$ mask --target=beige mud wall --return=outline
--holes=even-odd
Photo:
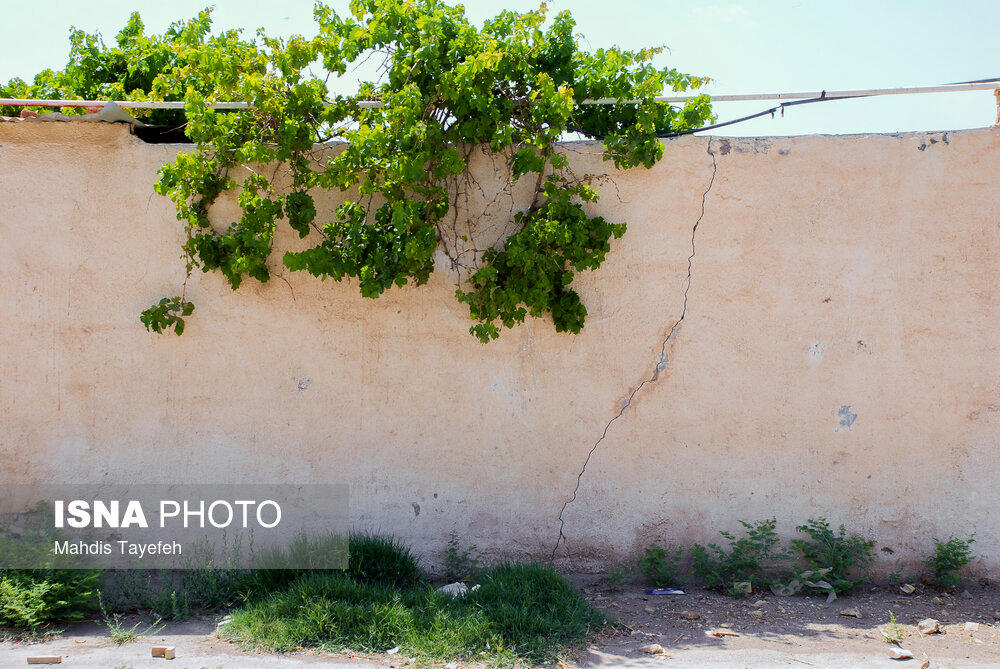
[[[361,298],[355,285],[292,275],[231,291],[218,274],[193,276],[187,294],[198,306],[183,337],[147,335],[137,314],[181,285],[180,230],[170,203],[152,192],[157,170],[181,147],[143,144],[120,125],[21,122],[0,124],[0,449],[3,481],[350,482],[354,526],[398,534],[433,565],[451,531],[490,554],[548,559],[561,535],[556,561],[565,568],[594,568],[658,542],[706,541],[746,520],[776,516],[785,535],[809,517],[823,516],[878,539],[882,573],[918,559],[933,537],[976,532],[979,570],[1000,573],[1000,292],[1000,131],[741,139],[690,137],[669,142],[656,168],[618,173],[593,210],[630,226],[601,269],[576,281],[590,314],[582,335],[556,334],[547,319],[527,323],[485,346],[469,335],[467,310],[453,299],[454,276],[439,271],[428,286],[395,290],[375,301]],[[595,144],[567,146],[577,167],[604,172]],[[278,247],[300,243],[286,235]]]

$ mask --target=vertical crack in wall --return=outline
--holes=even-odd
[[[709,138],[706,150],[712,159],[712,171],[709,182],[702,195],[700,213],[691,230],[691,252],[687,260],[687,273],[684,287],[681,313],[669,329],[663,340],[655,366],[649,378],[644,379],[631,392],[621,406],[620,411],[606,423],[600,436],[590,449],[578,474],[571,497],[565,501],[558,515],[559,529],[557,540],[551,555],[551,560],[554,560],[559,547],[565,539],[564,530],[564,514],[569,505],[576,500],[582,480],[590,461],[600,445],[606,438],[611,426],[620,418],[631,405],[634,398],[647,385],[656,383],[669,362],[667,351],[668,342],[676,338],[680,325],[685,319],[688,306],[689,293],[692,283],[693,260],[696,254],[696,236],[698,228],[705,214],[707,198],[714,185],[717,172],[717,163],[716,156],[712,149],[712,138]]]

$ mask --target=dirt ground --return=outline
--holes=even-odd
[[[685,595],[647,595],[640,586],[626,586],[611,592],[598,578],[583,577],[574,579],[590,602],[614,615],[624,626],[620,632],[600,636],[575,658],[580,666],[651,666],[655,665],[694,666],[920,666],[929,661],[928,667],[1000,667],[1000,588],[969,584],[954,596],[916,584],[916,592],[906,596],[898,586],[865,586],[828,604],[825,597],[778,597],[768,593],[737,599],[693,588]],[[882,633],[891,612],[904,628],[906,636],[898,645],[887,643]],[[928,617],[940,621],[942,633],[921,635],[915,625]],[[890,660],[890,652],[894,647],[912,651],[913,660]],[[665,652],[651,655],[639,649],[650,644],[660,644]],[[706,632],[719,631],[739,636],[709,636]],[[850,611],[861,617],[842,615]]]
[[[684,595],[647,595],[640,585],[628,585],[611,592],[599,576],[579,576],[572,579],[591,602],[620,621],[620,630],[600,635],[566,661],[569,666],[598,667],[881,667],[960,667],[1000,667],[1000,588],[969,584],[952,596],[919,586],[912,595],[902,594],[897,586],[872,586],[827,604],[824,597],[778,597],[767,593],[738,600],[693,588]],[[103,625],[93,622],[71,626],[64,633],[40,643],[0,641],[0,667],[24,667],[28,656],[59,655],[65,667],[131,667],[280,668],[297,666],[351,668],[391,667],[399,669],[411,663],[398,655],[323,655],[307,653],[276,655],[246,652],[215,637],[216,618],[202,618],[169,625],[156,634],[122,646],[112,644]],[[885,642],[882,633],[891,612],[905,629],[906,637],[897,645]],[[936,618],[942,625],[941,634],[921,635],[914,625],[925,618]],[[152,659],[150,649],[154,644],[175,646],[177,660]],[[889,652],[896,647],[911,650],[914,660],[891,660]],[[664,650],[652,655],[641,648],[656,643]],[[862,617],[841,615],[851,609]],[[713,631],[735,636],[708,636]]]

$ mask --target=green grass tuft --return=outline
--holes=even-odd
[[[331,570],[283,569],[218,569],[195,568],[182,570],[125,570],[114,573],[103,593],[110,611],[150,611],[165,620],[184,619],[196,614],[221,610],[254,602],[310,573],[337,573]],[[424,576],[410,551],[394,539],[372,535],[354,535],[349,538],[350,573],[359,582],[393,585],[407,587],[424,582]]]
[[[369,534],[352,534],[349,540],[349,573],[354,580],[360,583],[364,583],[407,588],[425,583],[426,578],[408,547],[396,539],[391,537]]]
[[[302,577],[287,588],[235,612],[223,632],[226,637],[257,649],[285,651],[302,647],[336,651],[347,647],[355,651],[382,652],[399,645],[401,654],[425,660],[473,659],[496,664],[509,664],[521,658],[534,661],[553,659],[572,645],[583,640],[589,632],[607,625],[606,617],[588,604],[564,578],[545,565],[503,565],[482,571],[477,589],[455,600],[424,583],[405,588],[370,582],[364,584],[345,574],[311,574]]]

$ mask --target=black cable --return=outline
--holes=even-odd
[[[757,113],[719,123],[688,130],[668,133],[657,134],[657,138],[673,138],[716,129],[739,123],[768,115],[773,115],[779,111],[783,112],[784,108],[797,105],[848,99],[858,97],[869,97],[863,96],[826,97],[826,93],[824,90],[819,97],[792,101],[783,103]],[[583,130],[573,125],[568,125],[567,130],[603,140],[604,135]]]
[[[871,95],[861,95],[830,97],[826,97],[826,91],[822,91],[819,97],[786,102],[762,111],[742,117],[698,128],[682,131],[668,133],[656,134],[657,138],[673,138],[716,129],[732,125],[768,115],[772,116],[779,111],[783,112],[785,108],[798,105],[870,97],[875,97]],[[996,77],[970,81],[954,82],[947,85],[953,85],[1000,82],[1000,77]],[[597,138],[603,139],[604,135],[584,131],[573,126],[568,126],[568,130]]]
[[[946,85],[955,85],[968,84],[985,83],[1000,82],[1000,77],[993,77],[995,78],[990,78],[975,80],[956,82],[951,82]]]
[[[867,95],[862,95],[831,97],[827,97],[824,90],[819,97],[791,101],[782,103],[778,105],[763,111],[736,119],[729,120],[724,122],[689,130],[669,133],[658,134],[657,137],[662,138],[670,138],[683,136],[724,127],[770,114],[772,116],[779,111],[783,112],[786,107],[790,107],[798,105],[842,100],[865,97],[871,97]]]

